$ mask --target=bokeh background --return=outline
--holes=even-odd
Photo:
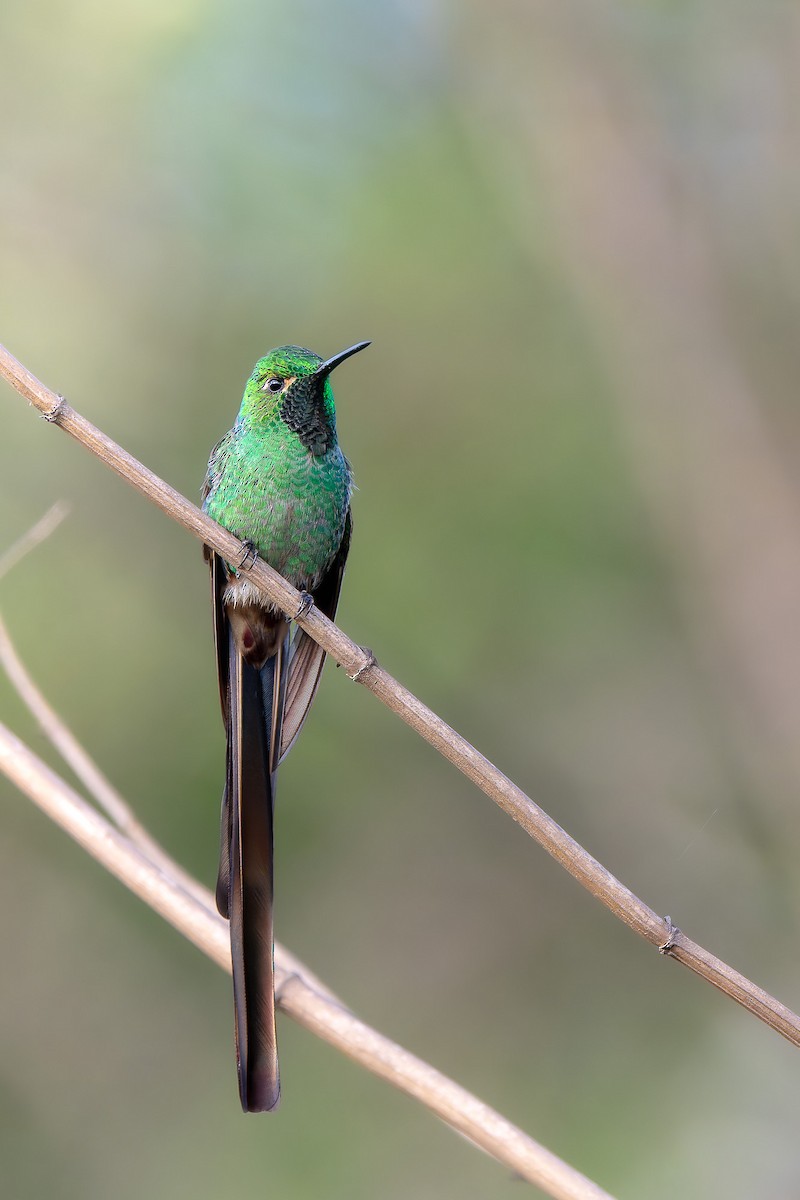
[[[362,337],[375,345],[336,374],[340,436],[356,472],[355,539],[339,614],[343,627],[498,764],[649,904],[795,1008],[800,1004],[800,505],[798,147],[800,13],[792,4],[609,2],[282,0],[9,0],[0,15],[0,339],[48,384],[185,494],[197,498],[209,448],[230,424],[254,359],[287,340],[329,354]],[[455,1077],[620,1197],[790,1197],[800,1192],[800,1059],[789,1045],[615,922],[503,814],[370,697],[329,667],[311,720],[281,775],[278,834],[277,934],[366,1019]],[[229,980],[57,832],[1,780],[0,1170],[8,1199],[258,1198],[515,1198],[523,1186],[408,1101],[284,1019],[280,1031],[285,1101],[276,1117],[245,1119],[237,1109]],[[25,659],[50,698],[158,838],[205,882],[214,878],[223,759],[205,571],[198,545],[3,388],[0,434],[0,549],[10,544],[57,498],[71,502],[71,519],[0,585],[0,604]],[[2,679],[0,715],[48,758],[49,750]]]

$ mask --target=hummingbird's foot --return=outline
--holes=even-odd
[[[242,541],[243,552],[237,570],[245,570],[254,566],[258,559],[258,551],[254,543],[248,539]]]
[[[657,948],[662,955],[669,955],[676,943],[676,937],[682,932],[679,928],[673,925],[672,918],[668,915],[664,918],[667,928],[667,939]]]
[[[300,602],[297,610],[293,618],[295,620],[306,615],[314,607],[314,600],[312,595],[305,590],[301,590],[300,595]]]

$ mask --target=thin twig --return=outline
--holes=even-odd
[[[573,839],[522,790],[379,665],[370,651],[357,645],[315,608],[298,619],[300,624],[352,678],[357,679],[477,785],[611,912],[655,947],[662,946],[672,933],[666,922]],[[214,522],[100,431],[33,375],[0,345],[0,374],[52,423],[56,424],[201,541],[213,547],[227,562],[242,562],[244,547],[238,539]],[[800,1047],[800,1017],[756,985],[681,933],[670,946],[669,954],[728,995],[795,1045]],[[248,571],[248,578],[288,615],[297,613],[301,594],[267,564],[259,559]]]
[[[612,1200],[608,1193],[544,1148],[501,1115],[422,1060],[380,1034],[318,989],[312,975],[295,959],[289,968],[276,952],[276,994],[281,1010],[378,1076],[421,1102],[440,1118],[511,1170],[558,1200]],[[0,769],[66,832],[122,882],[227,972],[231,969],[228,926],[210,906],[191,895],[102,817],[8,730],[0,724]]]
[[[165,854],[159,844],[138,821],[117,791],[89,756],[63,721],[52,708],[36,686],[16,653],[4,621],[0,615],[0,662],[14,687],[36,720],[45,736],[49,739],[66,763],[120,830],[149,857],[151,861],[167,870],[190,893],[199,886],[182,868]]]
[[[0,557],[0,580],[29,553],[51,535],[69,513],[69,505],[63,501],[57,501],[47,512]]]
[[[0,614],[0,662],[16,691],[39,725],[41,730],[102,809],[128,838],[142,849],[153,862],[167,870],[179,884],[205,902],[204,889],[172,859],[164,853],[160,845],[139,822],[130,808],[41,693],[16,652],[5,623]],[[52,534],[69,513],[69,506],[60,500],[6,551],[0,560],[0,579]]]

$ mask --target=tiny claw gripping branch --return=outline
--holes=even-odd
[[[254,543],[248,539],[242,540],[242,555],[238,564],[237,571],[246,570],[254,566],[258,560],[258,551]]]
[[[300,594],[300,601],[296,612],[293,619],[296,620],[308,614],[314,606],[314,599],[311,594],[303,590]]]

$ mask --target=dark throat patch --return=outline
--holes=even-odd
[[[325,412],[322,392],[323,384],[312,376],[295,380],[286,394],[280,409],[280,416],[288,428],[297,434],[305,448],[314,455],[319,456],[326,453],[333,441],[333,433]]]

